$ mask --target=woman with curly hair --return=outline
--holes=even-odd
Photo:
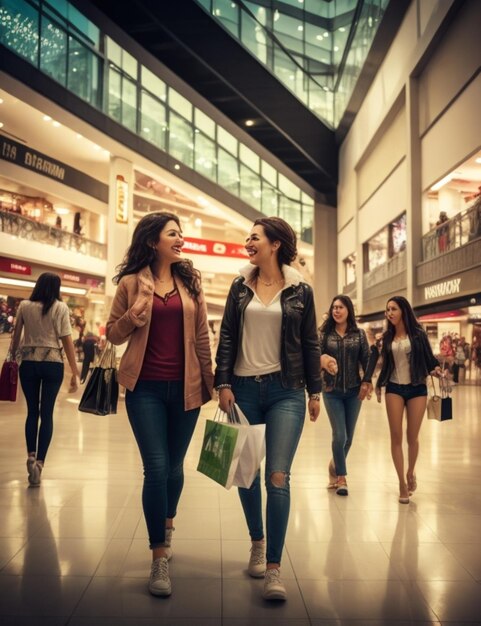
[[[408,300],[402,296],[393,296],[386,304],[387,329],[383,335],[381,354],[382,366],[376,385],[377,400],[381,402],[381,388],[386,387],[385,399],[391,439],[391,453],[398,477],[400,494],[399,499],[400,504],[408,504],[410,497],[417,487],[415,467],[419,451],[419,433],[427,403],[427,392],[426,379],[429,374],[441,377],[441,369],[438,361],[434,356],[425,331],[417,320]],[[407,418],[408,467],[406,475],[404,475],[404,459],[402,446],[403,434],[402,422],[405,408]]]
[[[171,543],[173,523],[184,482],[183,463],[202,405],[212,398],[213,376],[208,330],[206,306],[200,283],[200,273],[194,269],[191,261],[181,258],[184,242],[178,216],[170,213],[161,212],[145,215],[136,226],[131,243],[113,281],[118,285],[107,325],[107,338],[114,344],[129,343],[119,365],[118,382],[126,387],[126,407],[130,423],[140,451],[144,468],[144,481],[142,499],[152,557],[149,591],[155,596],[171,595],[168,561],[172,555]]]

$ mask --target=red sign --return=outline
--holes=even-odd
[[[244,258],[248,257],[247,253],[243,245],[234,243],[224,242],[188,237],[184,238],[184,245],[183,250],[188,253],[209,255],[214,256]]]
[[[31,275],[32,271],[31,266],[22,262],[13,259],[9,259],[4,257],[0,257],[0,270],[12,273],[20,274],[25,275]]]
[[[94,278],[80,274],[78,274],[63,272],[61,275],[62,280],[79,284],[86,285],[92,288],[97,289],[102,288],[104,284],[103,280],[99,278]]]

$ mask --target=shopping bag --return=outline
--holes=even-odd
[[[452,399],[449,394],[450,392],[448,381],[444,378],[439,378],[439,387],[440,389],[439,396],[436,392],[435,382],[433,377],[431,377],[433,390],[433,395],[427,399],[427,407],[428,419],[434,419],[440,421],[445,421],[453,419],[452,406]]]
[[[18,365],[16,361],[12,359],[10,355],[7,355],[7,358],[3,364],[0,375],[0,401],[8,401],[15,402],[17,393],[18,381]]]
[[[233,485],[247,488],[251,486],[265,454],[265,424],[251,426],[237,405],[230,416],[225,413],[218,408],[214,420],[206,420],[203,444],[197,470],[229,490]]]
[[[100,358],[97,366],[93,368],[87,382],[79,404],[79,411],[99,415],[116,414],[119,390],[117,375],[115,364],[116,359],[114,346],[108,342]]]

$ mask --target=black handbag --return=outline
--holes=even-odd
[[[101,355],[97,366],[94,367],[88,379],[79,404],[79,411],[99,415],[116,414],[119,390],[117,378],[115,347],[108,341]]]

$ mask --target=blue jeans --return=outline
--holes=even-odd
[[[126,391],[126,407],[129,420],[141,454],[144,470],[144,480],[142,496],[143,509],[149,536],[150,549],[163,545],[165,538],[165,519],[175,517],[184,482],[183,462],[195,428],[200,408],[184,411],[184,388],[183,381],[137,381],[134,391]]]
[[[358,397],[359,391],[359,387],[347,390],[345,393],[336,391],[322,393],[324,404],[331,424],[332,432],[332,451],[336,474],[339,476],[343,476],[347,475],[346,462],[346,458],[352,443],[357,420],[361,406],[361,401]]]
[[[61,386],[64,374],[64,364],[59,362],[42,362],[23,360],[19,369],[19,376],[23,392],[25,396],[27,405],[27,416],[25,426],[25,432],[27,452],[36,452],[37,460],[44,461],[53,435],[53,412],[56,399]],[[40,430],[38,427],[40,417]]]
[[[255,377],[233,377],[232,388],[237,403],[251,424],[266,423],[266,448],[265,481],[267,493],[266,523],[267,539],[267,563],[280,563],[286,534],[290,507],[290,490],[289,479],[291,466],[303,428],[306,410],[305,389],[287,389],[282,387],[280,374],[272,374],[256,378],[261,378],[260,382],[256,382]],[[260,473],[259,471],[250,489],[238,488],[251,539],[255,542],[264,538],[262,511]],[[286,476],[282,487],[275,486],[270,478],[274,472],[281,472]]]

